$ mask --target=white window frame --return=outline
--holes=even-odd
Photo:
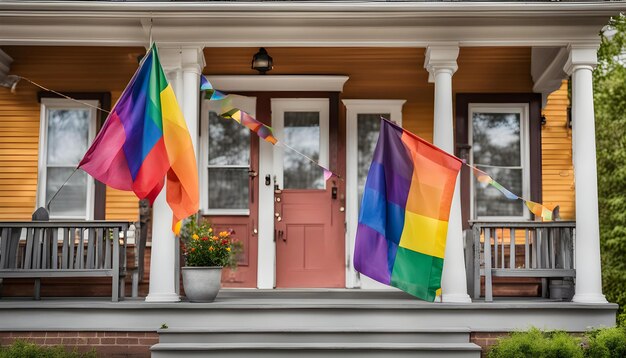
[[[218,216],[246,216],[251,214],[249,209],[209,209],[209,189],[208,185],[209,173],[208,155],[209,143],[208,133],[209,127],[209,112],[221,110],[219,101],[210,101],[203,98],[201,108],[202,108],[200,128],[200,146],[199,150],[201,171],[199,176],[201,183],[200,187],[201,193],[200,211],[203,215]],[[256,97],[234,96],[229,96],[233,106],[245,111],[251,115],[256,117]],[[248,190],[255,190],[252,186]],[[248,168],[251,168],[251,163],[249,163]],[[239,165],[234,167],[241,168]]]
[[[522,179],[522,197],[528,198],[530,194],[530,147],[529,124],[529,103],[470,103],[468,106],[468,143],[470,146],[469,161],[470,165],[474,165],[473,152],[473,115],[475,112],[486,113],[520,113],[520,140]],[[475,180],[473,175],[470,181],[470,217],[476,220],[509,221],[530,220],[531,216],[529,211],[524,209],[522,216],[475,216],[475,196],[474,192]],[[513,193],[519,196],[520,193]]]
[[[385,113],[389,113],[391,118],[387,118],[401,126],[402,126],[402,109],[406,100],[391,100],[357,99],[349,100],[347,99],[342,101],[346,108],[346,204],[346,261],[348,264],[346,268],[346,287],[351,288],[358,287],[383,289],[388,287],[363,276],[359,279],[354,267],[352,258],[358,221],[358,168],[357,164],[358,146],[358,114]]]
[[[97,112],[95,108],[80,104],[71,100],[60,98],[42,98],[40,109],[40,128],[39,133],[40,143],[38,157],[38,174],[37,197],[36,199],[37,207],[45,207],[48,199],[46,196],[47,170],[48,116],[48,111],[52,109],[88,109],[90,112],[90,117],[88,141],[88,148],[94,140],[96,134]],[[70,216],[58,216],[50,215],[50,219],[65,220],[92,220],[94,215],[95,185],[93,178],[87,174],[86,215],[82,217]],[[81,100],[85,103],[95,107],[101,106],[98,100]]]
[[[327,98],[271,98],[272,122],[273,132],[279,140],[284,140],[284,112],[319,112],[320,128],[319,157],[319,164],[327,168],[329,164],[329,110],[330,100]],[[276,177],[275,184],[278,184],[281,189],[284,189],[284,183],[283,176],[284,170],[283,166],[284,160],[284,148],[280,147],[275,147],[274,152],[274,173]],[[326,181],[321,189],[303,189],[306,190],[326,190]]]

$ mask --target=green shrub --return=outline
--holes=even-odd
[[[543,332],[534,327],[529,330],[524,332],[513,332],[509,337],[500,338],[496,344],[492,346],[487,355],[490,358],[582,358],[584,355],[580,340],[572,336],[565,332],[558,331],[550,332]]]
[[[593,331],[588,334],[588,347],[586,351],[586,356],[594,358],[611,358],[626,357],[626,330],[621,327],[617,327],[613,328],[609,328]]]
[[[41,346],[21,340],[16,340],[12,345],[4,347],[0,347],[0,358],[89,358],[97,356],[94,350],[87,353],[78,353],[75,348],[72,352],[67,352],[63,346]]]

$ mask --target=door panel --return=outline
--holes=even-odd
[[[276,247],[276,287],[345,287],[343,213],[339,209],[340,201],[333,191],[337,192],[337,183],[332,180],[326,183],[323,178],[322,170],[310,160],[318,161],[328,167],[329,99],[272,99],[272,123],[277,135],[288,146],[310,158],[309,160],[287,148],[276,147],[274,157],[275,211],[274,215]]]

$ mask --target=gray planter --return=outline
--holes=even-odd
[[[191,302],[212,302],[218,294],[221,284],[222,267],[182,267],[183,283],[184,290],[187,297]]]

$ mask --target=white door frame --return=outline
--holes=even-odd
[[[358,114],[377,113],[390,113],[390,120],[402,126],[402,107],[406,100],[378,100],[366,99],[362,100],[342,100],[346,108],[346,226],[346,280],[347,288],[355,288],[359,287],[368,289],[372,288],[379,289],[384,289],[390,287],[381,284],[364,276],[358,275],[354,268],[353,259],[353,255],[356,232],[358,221],[358,169],[357,165],[358,143]]]

